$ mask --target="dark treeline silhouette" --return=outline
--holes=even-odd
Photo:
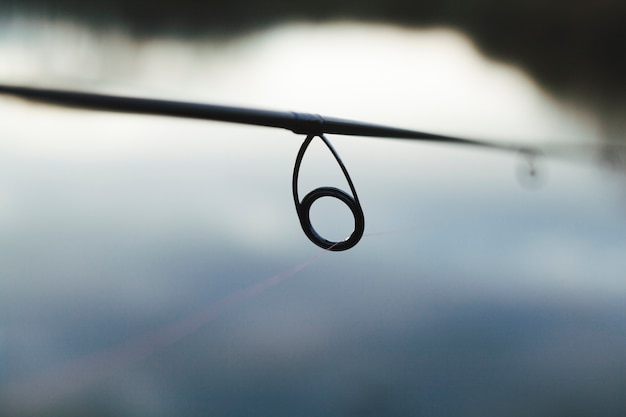
[[[529,72],[543,87],[559,96],[595,108],[615,134],[624,132],[621,115],[626,106],[626,55],[624,45],[626,37],[626,2],[613,0],[517,0],[505,2],[498,0],[372,0],[365,2],[358,0],[297,2],[281,0],[220,0],[210,1],[188,0],[57,0],[53,2],[42,0],[0,0],[0,18],[29,15],[70,18],[84,23],[97,30],[117,25],[138,38],[158,35],[185,37],[208,36],[233,36],[288,20],[325,21],[337,19],[346,19],[414,26],[452,26],[468,34],[487,55],[519,66]]]

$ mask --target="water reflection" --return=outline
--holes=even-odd
[[[549,415],[589,410],[618,415],[626,406],[623,400],[626,335],[624,311],[626,227],[620,196],[621,183],[593,165],[548,159],[549,181],[537,192],[529,192],[516,181],[517,155],[442,146],[356,138],[332,138],[356,183],[367,220],[366,236],[358,246],[342,254],[326,254],[276,286],[262,286],[320,252],[301,233],[290,192],[292,163],[303,138],[281,131],[192,121],[54,109],[2,98],[0,184],[0,410],[2,415],[99,413],[103,415],[333,415],[402,414]],[[5,30],[0,46],[2,80],[314,112],[439,132],[500,140],[586,140],[597,136],[592,116],[583,117],[545,95],[520,70],[484,59],[461,34],[447,30],[414,31],[335,23],[327,26],[289,25],[229,44],[188,44],[166,40],[129,45],[120,33],[102,40],[77,27],[23,26]],[[96,358],[208,308],[228,307],[205,317],[197,330],[138,359],[93,363]],[[302,168],[302,189],[344,184],[335,167],[329,170],[324,149],[312,147]],[[229,305],[230,296],[256,288],[262,289]]]

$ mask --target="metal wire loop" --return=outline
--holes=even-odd
[[[530,148],[520,148],[518,153],[521,158],[517,168],[517,178],[520,185],[530,189],[536,189],[541,187],[546,181],[546,171],[541,162],[542,153],[539,150]]]
[[[305,234],[313,243],[322,248],[333,251],[343,251],[352,248],[359,242],[363,235],[365,227],[365,223],[364,214],[357,195],[355,188],[346,168],[339,156],[326,137],[323,134],[307,136],[301,147],[297,156],[294,168],[292,186],[294,200],[298,217],[303,230]],[[344,191],[334,187],[320,187],[309,192],[301,201],[298,192],[298,179],[301,162],[306,151],[311,142],[315,137],[319,137],[327,146],[335,158],[345,176],[351,190],[352,196]],[[310,220],[310,210],[314,202],[323,197],[330,197],[335,198],[346,204],[351,211],[354,219],[354,229],[350,236],[345,240],[336,242],[328,240],[317,233]]]

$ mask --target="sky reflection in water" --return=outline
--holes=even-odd
[[[302,137],[278,130],[174,119],[65,110],[1,98],[0,174],[0,407],[1,415],[90,413],[98,409],[102,415],[547,415],[579,413],[623,416],[626,361],[625,259],[626,241],[622,181],[588,161],[543,160],[545,184],[537,190],[525,189],[516,178],[519,156],[490,151],[388,140],[330,137],[354,179],[366,216],[366,237],[352,251],[325,254],[280,284],[264,288],[262,284],[321,252],[301,233],[290,192],[291,171]],[[446,29],[419,31],[341,23],[323,26],[289,25],[226,44],[192,44],[163,40],[133,46],[119,33],[100,40],[76,27],[21,24],[5,27],[0,42],[2,81],[309,112],[476,138],[537,142],[593,140],[599,130],[592,117],[546,96],[519,69],[484,59],[462,35]],[[119,352],[126,345],[210,306],[218,307],[195,332],[161,345],[155,342],[151,354],[129,359]],[[325,185],[347,187],[328,152],[319,144],[313,145],[303,162],[301,191]],[[320,228],[346,227],[335,222],[343,207],[330,206],[318,213]],[[260,289],[229,303],[228,297],[257,285]]]

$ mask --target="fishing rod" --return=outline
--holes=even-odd
[[[356,189],[348,172],[340,157],[326,136],[330,134],[414,140],[475,146],[523,153],[530,161],[541,153],[533,148],[460,138],[330,117],[307,113],[287,112],[187,102],[119,96],[81,92],[16,86],[0,85],[0,94],[10,95],[33,101],[74,108],[140,114],[178,117],[226,122],[286,129],[300,135],[307,135],[297,155],[292,178],[292,191],[297,214],[304,233],[315,244],[327,250],[340,251],[350,249],[358,243],[363,235],[365,227],[364,213],[359,201]],[[352,195],[334,187],[318,187],[300,199],[298,191],[298,181],[300,166],[305,153],[312,140],[316,137],[320,138],[331,152],[341,169],[348,183]],[[330,241],[318,234],[310,221],[310,210],[313,203],[323,197],[331,197],[340,200],[351,210],[354,220],[354,229],[349,237],[341,241]]]

